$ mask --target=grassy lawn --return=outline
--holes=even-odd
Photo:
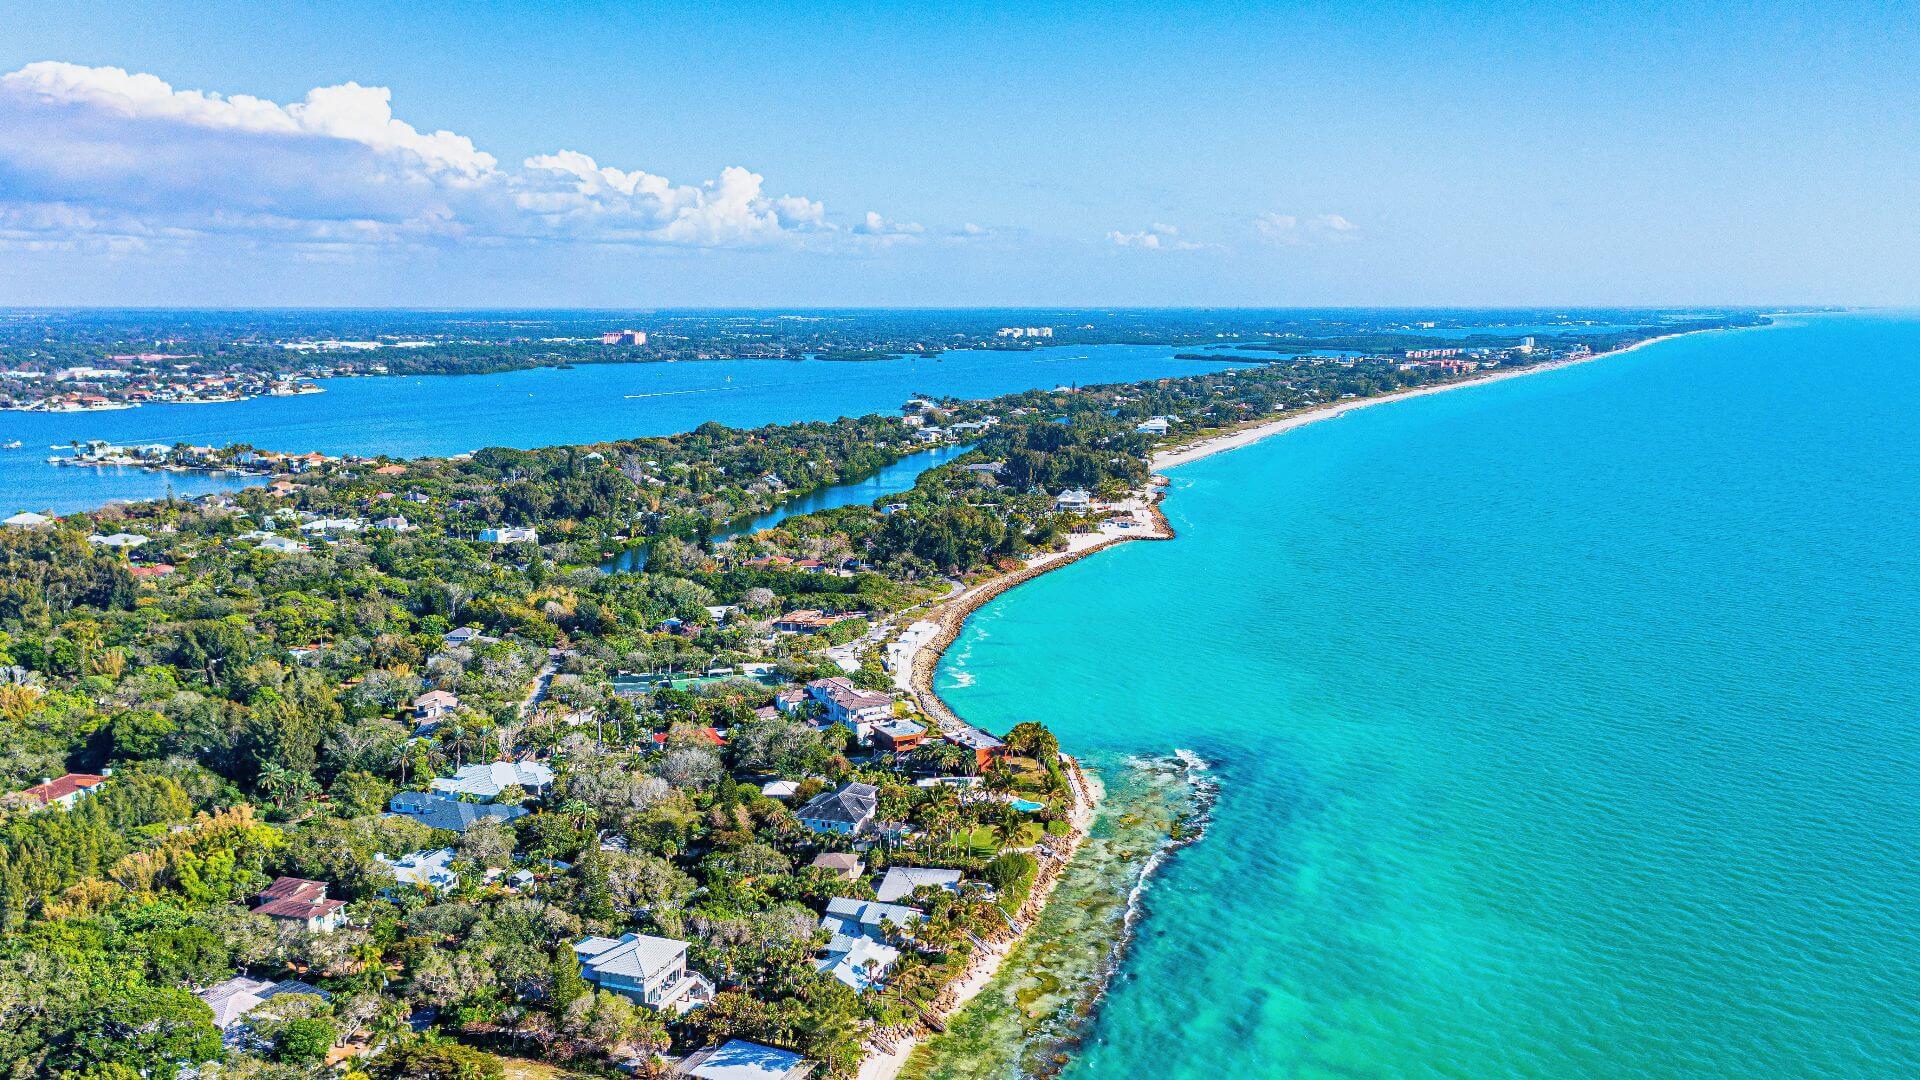
[[[546,1063],[527,1059],[503,1057],[499,1057],[503,1065],[506,1080],[572,1080],[583,1075],[569,1072]]]

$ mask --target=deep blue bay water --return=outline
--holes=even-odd
[[[1572,369],[1368,409],[1175,470],[1167,509],[1177,541],[1122,545],[1012,591],[979,612],[944,661],[940,690],[968,718],[995,730],[1038,717],[1102,770],[1185,747],[1210,760],[1220,787],[1210,831],[1152,879],[1135,942],[1065,1075],[1072,1077],[1905,1077],[1920,1069],[1920,319],[1872,315],[1785,320],[1778,328],[1688,337]]]
[[[19,438],[23,448],[0,451],[0,517],[24,509],[70,512],[117,499],[160,497],[170,478],[177,493],[192,494],[234,486],[234,480],[186,474],[48,466],[49,447],[95,437],[120,444],[175,443],[225,445],[243,441],[271,450],[413,456],[459,453],[487,446],[537,447],[676,433],[712,421],[739,427],[894,412],[913,394],[978,398],[1060,385],[1136,381],[1260,362],[1246,357],[1224,357],[1217,363],[1173,359],[1178,347],[1108,345],[1013,351],[954,351],[940,357],[858,362],[748,360],[579,366],[484,375],[324,379],[324,394],[207,405],[166,405],[111,412],[56,414],[0,412],[0,443]]]

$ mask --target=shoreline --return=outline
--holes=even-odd
[[[940,660],[958,637],[968,619],[985,604],[1020,585],[1110,547],[1136,540],[1172,540],[1178,536],[1160,508],[1168,482],[1161,472],[1366,407],[1548,372],[1611,357],[1700,331],[1688,331],[1649,338],[1621,348],[1578,358],[1491,372],[1387,394],[1327,404],[1210,436],[1192,443],[1156,451],[1149,460],[1150,477],[1147,488],[1115,506],[1128,513],[1128,527],[1103,526],[1096,532],[1070,535],[1067,549],[1028,558],[1021,566],[969,586],[943,600],[921,622],[932,622],[937,629],[914,644],[904,664],[905,688],[934,727],[967,724],[932,686]],[[1074,796],[1073,826],[1063,852],[1043,864],[1041,875],[1020,914],[1030,917],[1004,945],[989,946],[932,1017],[942,1024],[983,991],[1018,944],[1046,902],[1062,870],[1085,839],[1099,801],[1076,760],[1068,758]],[[871,1053],[858,1070],[856,1080],[896,1080],[931,1026],[924,1019],[913,1033]]]
[[[1150,460],[1150,470],[1155,473],[1258,442],[1272,436],[1368,407],[1556,371],[1632,352],[1658,343],[1712,330],[1692,330],[1651,337],[1617,349],[1579,357],[1514,368],[1497,369],[1460,378],[1380,395],[1321,405],[1270,420],[1258,421],[1179,446],[1157,450]]]
[[[910,1033],[893,1040],[889,1046],[873,1049],[858,1069],[854,1080],[896,1080],[929,1033],[945,1030],[947,1020],[962,1010],[987,987],[1039,917],[1069,863],[1090,834],[1091,825],[1101,794],[1075,758],[1063,756],[1074,802],[1070,820],[1072,828],[1058,848],[1050,848],[1044,840],[1033,849],[1041,864],[1033,888],[1019,910],[1008,916],[1015,933],[1004,942],[984,943],[965,976],[949,988],[942,1003],[926,1012]]]

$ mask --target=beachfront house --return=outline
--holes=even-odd
[[[924,920],[924,913],[913,907],[836,896],[829,900],[820,924],[829,934],[829,941],[822,956],[816,960],[816,968],[843,982],[858,993],[882,981],[899,957],[899,950],[887,940],[888,933]]]
[[[809,697],[824,707],[827,720],[852,730],[858,742],[865,743],[871,740],[875,723],[892,717],[893,705],[891,696],[882,692],[862,690],[845,677],[837,676],[815,680],[806,684]]]
[[[796,816],[803,826],[815,832],[844,836],[855,836],[867,829],[874,817],[878,804],[878,788],[872,785],[854,782],[816,796],[796,811]]]
[[[958,894],[963,874],[960,870],[907,867],[892,867],[887,870],[875,893],[878,900],[889,903],[909,898],[916,889],[923,887],[936,888]]]
[[[279,921],[297,924],[314,933],[329,934],[346,923],[345,901],[327,898],[328,884],[320,881],[283,876],[272,882],[259,895],[254,912]]]
[[[943,738],[974,753],[976,772],[985,772],[994,761],[1006,756],[1007,752],[1002,740],[976,728],[960,724],[949,727],[942,732]]]
[[[681,1014],[708,1003],[713,997],[714,986],[703,974],[686,969],[687,942],[629,932],[616,939],[589,937],[573,945],[585,981],[657,1010]]]
[[[534,797],[543,796],[555,779],[555,772],[545,764],[529,761],[501,762],[468,765],[458,770],[453,777],[433,779],[429,785],[432,790],[457,797],[467,797],[490,803],[509,787],[517,787]]]
[[[393,796],[389,803],[389,813],[412,818],[429,827],[463,834],[480,823],[492,821],[504,824],[529,813],[524,808],[503,804],[466,802],[440,794],[406,790]]]
[[[795,1052],[741,1039],[732,1039],[721,1045],[702,1049],[690,1054],[674,1066],[674,1075],[695,1080],[805,1080],[813,1072],[814,1064]]]

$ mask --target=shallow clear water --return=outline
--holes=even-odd
[[[1176,470],[1167,510],[1180,539],[1122,546],[1021,587],[982,610],[948,656],[940,685],[962,714],[993,729],[1044,718],[1069,748],[1095,754],[1158,754],[1184,746],[1213,761],[1221,787],[1211,832],[1168,864],[1156,883],[1136,942],[1068,1077],[1891,1077],[1920,1073],[1920,379],[1920,319],[1853,316],[1799,320],[1779,328],[1692,337],[1559,372],[1369,409]]]
[[[206,405],[163,405],[111,412],[60,414],[0,412],[0,443],[20,438],[22,449],[0,451],[0,517],[21,509],[72,511],[117,498],[153,498],[164,494],[168,478],[182,495],[232,486],[209,478],[129,469],[105,470],[48,467],[49,446],[98,437],[116,443],[252,444],[269,450],[410,456],[458,453],[486,446],[538,447],[682,432],[711,420],[737,427],[893,412],[914,394],[979,398],[1062,385],[1133,381],[1260,362],[1229,357],[1213,362],[1174,359],[1176,347],[1108,345],[1013,351],[955,351],[939,357],[869,362],[787,361],[722,361],[599,365],[468,376],[323,379],[323,394]]]

